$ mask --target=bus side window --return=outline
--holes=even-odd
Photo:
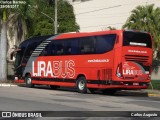
[[[64,50],[65,50],[64,53],[64,55],[70,55],[71,53],[71,47],[67,46],[66,46]]]
[[[79,42],[78,39],[74,38],[72,39],[71,40],[71,55],[75,55],[80,54]]]
[[[50,56],[55,55],[55,51],[54,48],[55,50],[55,45],[52,43],[48,44],[48,46],[46,48],[46,53],[47,51],[46,56]]]
[[[59,41],[55,42],[56,51],[56,55],[63,55],[64,53],[64,46],[63,41]]]
[[[47,50],[45,48],[42,52],[43,57],[44,56],[47,56]]]
[[[64,50],[63,48],[64,52],[63,50],[64,53],[62,54],[67,55],[71,55],[71,40],[65,40],[64,43],[64,48],[63,46]]]
[[[82,37],[84,38],[80,38],[80,42],[81,54],[93,54],[94,53],[95,39],[94,37]]]
[[[57,55],[63,55],[63,49],[62,48],[57,51]]]
[[[112,50],[114,46],[116,38],[116,35],[115,34],[112,34],[108,35],[96,36],[96,53],[99,53],[97,54],[102,53],[108,52]]]

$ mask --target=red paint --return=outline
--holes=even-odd
[[[150,81],[151,68],[148,70],[148,74],[143,71],[140,64],[137,64],[137,61],[143,59],[147,57],[146,61],[141,63],[150,67],[152,66],[152,49],[150,48],[139,46],[122,46],[123,36],[123,30],[114,30],[110,31],[106,31],[86,33],[70,33],[62,34],[56,37],[54,40],[59,40],[69,38],[83,37],[90,36],[98,35],[115,34],[117,35],[117,39],[114,46],[113,50],[110,51],[102,54],[96,54],[78,55],[74,55],[52,56],[39,56],[34,62],[33,66],[28,66],[33,68],[31,72],[31,77],[52,78],[67,79],[71,79],[76,80],[78,76],[81,75],[85,76],[86,80],[94,81],[95,80],[103,81],[106,80],[106,82],[111,81],[117,81],[121,84],[117,85],[107,84],[106,85],[102,84],[92,84],[88,83],[87,86],[89,88],[96,88],[103,89],[108,88],[131,89],[145,89],[149,86],[128,85],[124,85],[123,82],[129,82],[131,83],[135,82],[140,83],[142,82],[149,83]],[[77,85],[75,83],[61,82],[50,82],[44,81],[32,80],[33,85],[34,84],[38,84],[53,85],[66,86],[73,87]],[[22,82],[22,80],[18,80],[17,82]],[[58,64],[55,63],[55,61],[58,61]],[[50,72],[46,72],[47,69]],[[72,64],[71,62],[67,61],[72,61]],[[52,72],[54,73],[56,74],[52,74]],[[119,74],[120,76],[116,75]],[[132,61],[129,60],[131,59]]]

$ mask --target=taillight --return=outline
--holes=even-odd
[[[122,78],[123,77],[122,72],[122,63],[118,64],[116,73],[117,77]]]

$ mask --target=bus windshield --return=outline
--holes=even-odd
[[[152,44],[151,37],[149,34],[140,32],[126,31],[124,31],[123,38],[123,46],[138,46],[152,48]]]
[[[16,57],[15,63],[15,67],[16,69],[19,65],[20,66],[23,55],[22,50],[21,50],[17,52]]]

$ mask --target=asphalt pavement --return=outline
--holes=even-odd
[[[61,88],[57,90],[51,90],[49,87],[45,86],[38,86],[35,88],[29,88],[22,86],[10,85],[12,86],[5,86],[1,85],[0,88],[0,111],[13,111],[11,112],[22,111],[20,112],[26,111],[30,112],[37,111],[46,111],[47,113],[48,114],[44,113],[43,114],[51,116],[50,117],[44,119],[54,119],[51,117],[58,115],[58,114],[66,116],[68,115],[71,117],[63,118],[59,116],[53,118],[56,119],[83,119],[87,120],[94,119],[100,120],[95,116],[103,115],[99,118],[104,119],[106,119],[105,114],[108,114],[106,115],[108,119],[122,119],[121,117],[129,115],[131,115],[131,112],[145,112],[160,111],[160,97],[158,97],[159,91],[138,90],[126,91],[122,91],[118,92],[114,95],[110,96],[108,95],[104,95],[98,91],[94,94],[88,93],[90,94],[84,94],[78,93],[76,89],[68,88]],[[90,114],[89,115],[88,117],[75,117],[77,113],[75,112],[78,112],[78,116],[80,111],[82,115]],[[148,92],[149,93],[157,94],[157,96],[149,96]],[[56,113],[58,111],[64,112],[66,113]],[[152,120],[153,119],[157,119],[157,117],[152,117]],[[146,119],[150,119],[151,117],[145,117]],[[132,117],[129,119],[134,119],[135,117],[130,116]],[[45,118],[33,118],[36,119],[43,119]],[[24,118],[27,119],[32,119],[30,118]],[[94,111],[99,111],[95,113]],[[54,110],[55,113],[53,113]],[[90,112],[92,113],[87,113]],[[91,116],[93,115],[94,117]],[[11,118],[14,119],[16,118]]]

